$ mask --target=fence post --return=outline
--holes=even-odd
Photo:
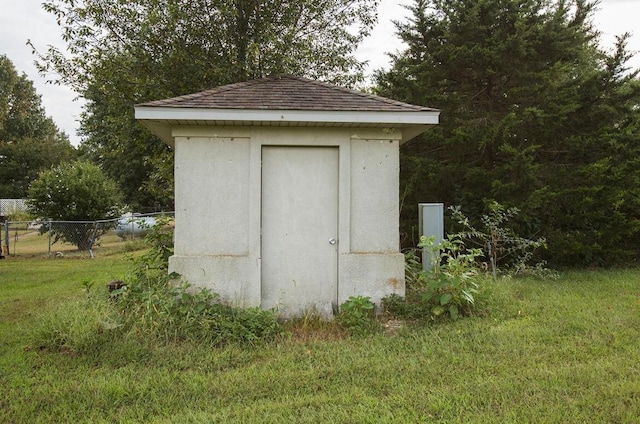
[[[2,232],[0,232],[0,259],[4,259],[5,258],[4,254],[3,241],[2,233],[4,229],[4,225],[3,223],[0,227],[2,230]]]
[[[48,221],[48,256],[51,256],[51,250],[52,228],[52,221],[50,218]]]
[[[4,247],[6,256],[8,257],[10,256],[9,241],[9,221],[6,221],[4,225],[5,229],[5,245]]]
[[[94,222],[94,230],[91,237],[90,242],[89,250],[90,256],[93,260],[95,257],[93,251],[93,247],[96,237],[97,232],[98,230],[99,222],[95,221],[97,222]]]

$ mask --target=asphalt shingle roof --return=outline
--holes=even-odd
[[[437,111],[436,109],[399,102],[387,98],[359,92],[304,78],[290,75],[280,75],[222,86],[198,93],[144,103],[137,106],[154,107],[222,109],[285,110],[322,111],[405,112]]]

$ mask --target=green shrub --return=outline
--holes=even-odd
[[[138,258],[132,258],[133,267],[124,287],[111,293],[118,308],[122,322],[127,331],[140,337],[153,337],[162,342],[169,342],[188,340],[214,345],[219,345],[231,342],[250,342],[272,338],[281,334],[283,330],[272,311],[264,311],[259,308],[245,309],[232,307],[223,303],[217,294],[207,289],[196,288],[185,282],[175,283],[179,276],[175,274],[168,274],[168,259],[173,253],[173,235],[167,228],[169,218],[159,218],[146,234],[145,240],[151,247],[148,252]]]
[[[55,242],[61,240],[75,245],[83,251],[90,248],[94,239],[110,229],[108,225],[103,225],[97,230],[91,221],[114,218],[120,215],[119,205],[121,201],[120,193],[115,182],[107,177],[99,167],[88,162],[77,161],[61,164],[53,167],[47,171],[41,172],[37,179],[31,183],[29,190],[28,208],[30,213],[42,219],[51,219],[55,221],[84,221],[69,225],[65,223],[54,223],[50,230]],[[49,226],[41,226],[41,232],[47,231]]]
[[[70,351],[80,354],[98,353],[103,349],[107,349],[115,341],[126,343],[136,342],[143,347],[186,341],[213,346],[235,343],[255,342],[274,338],[284,332],[274,312],[253,308],[245,309],[232,307],[222,302],[218,295],[206,289],[197,289],[186,283],[175,283],[176,275],[169,275],[167,271],[167,259],[172,253],[172,235],[166,231],[166,220],[159,219],[145,238],[151,249],[140,257],[132,257],[132,268],[122,287],[109,293],[104,289],[94,290],[91,283],[85,283],[86,298],[62,305],[54,311],[44,315],[41,320],[42,324],[33,335],[34,342],[39,348],[55,351]]]
[[[406,298],[395,295],[383,299],[383,308],[388,314],[414,319],[422,319],[426,318],[435,319],[446,317],[456,320],[463,315],[470,315],[475,307],[475,296],[479,289],[479,275],[477,258],[483,254],[479,249],[468,249],[461,238],[457,235],[447,237],[439,245],[434,245],[434,238],[421,237],[419,247],[426,250],[431,257],[432,269],[414,271],[407,280],[407,294]],[[411,255],[408,260],[413,268]]]
[[[452,218],[461,227],[461,231],[456,234],[457,238],[480,249],[483,253],[478,257],[483,256],[487,262],[486,267],[492,270],[494,274],[500,273],[508,275],[525,274],[546,278],[552,277],[556,274],[547,269],[544,261],[535,262],[538,249],[546,249],[547,245],[544,237],[533,239],[520,236],[510,225],[509,221],[518,215],[520,211],[515,207],[507,208],[495,201],[488,203],[489,212],[481,216],[479,228],[473,226],[470,219],[462,213],[460,207],[450,207]]]
[[[365,296],[350,296],[348,300],[343,303],[340,307],[340,311],[336,318],[338,323],[349,335],[360,336],[372,333],[380,329],[379,324],[375,317],[375,305],[371,302],[369,297]]]

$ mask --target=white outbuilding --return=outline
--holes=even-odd
[[[383,297],[394,293],[404,295],[404,259],[399,249],[399,146],[437,123],[439,112],[435,109],[403,103],[295,76],[283,75],[233,84],[194,94],[136,105],[134,116],[175,150],[175,251],[169,262],[170,270],[196,286],[207,287],[235,305],[247,307],[277,308],[284,317],[299,316],[310,311],[329,316],[352,295],[369,296],[377,305]]]

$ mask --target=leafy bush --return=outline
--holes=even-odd
[[[94,224],[87,221],[116,218],[120,213],[119,206],[121,198],[115,182],[105,176],[99,167],[87,162],[77,161],[59,165],[40,173],[39,177],[30,184],[28,206],[30,212],[42,219],[49,219],[59,221],[86,221],[74,225],[56,224],[50,230],[54,237],[54,242],[61,240],[75,245],[80,249],[85,250],[91,247],[91,240],[109,230],[109,226],[103,225],[97,230]],[[48,231],[48,226],[42,226],[41,231]]]
[[[172,253],[172,233],[168,231],[166,219],[158,219],[144,239],[151,247],[148,252],[138,257],[132,257],[132,268],[123,286],[107,294],[105,290],[94,291],[89,283],[85,283],[85,290],[88,294],[85,300],[70,303],[41,319],[43,325],[36,331],[34,339],[39,347],[55,351],[71,351],[75,353],[86,353],[97,352],[115,340],[134,340],[143,345],[189,341],[215,346],[236,342],[254,342],[273,338],[282,334],[283,330],[273,311],[265,311],[258,308],[241,309],[224,304],[216,294],[206,289],[197,289],[186,283],[175,283],[176,275],[167,273],[167,259]]]
[[[365,335],[373,332],[379,328],[379,324],[375,319],[375,305],[371,302],[369,297],[365,296],[350,296],[349,299],[340,306],[340,312],[337,317],[337,323],[346,331],[351,335]]]
[[[454,320],[461,316],[473,313],[476,307],[476,299],[480,289],[480,284],[489,269],[493,271],[494,276],[499,272],[503,274],[512,275],[525,273],[546,278],[556,278],[557,274],[545,268],[544,262],[532,265],[537,250],[546,246],[544,238],[530,239],[519,236],[507,223],[519,212],[517,208],[506,208],[495,201],[489,205],[489,212],[481,218],[482,227],[478,229],[470,223],[470,219],[463,214],[459,207],[451,207],[452,218],[462,227],[462,231],[450,235],[438,245],[434,245],[434,238],[421,237],[418,247],[426,251],[433,266],[429,271],[423,271],[418,260],[419,256],[412,250],[405,255],[405,277],[407,285],[407,297],[391,296],[383,299],[383,307],[388,314],[415,319],[429,317],[433,319],[448,317]]]
[[[422,296],[424,303],[430,306],[430,311],[435,318],[445,314],[456,320],[460,314],[467,314],[471,312],[475,302],[474,296],[478,290],[478,286],[475,280],[478,274],[476,266],[476,258],[482,255],[481,249],[468,249],[458,236],[445,239],[437,246],[433,246],[433,241],[422,236],[419,247],[430,249],[433,257],[431,275],[427,272],[424,276],[425,284],[425,291]]]
[[[487,266],[495,273],[499,272],[512,275],[525,273],[547,277],[551,276],[553,273],[546,269],[544,262],[533,263],[536,251],[542,248],[546,248],[546,239],[542,237],[532,239],[520,236],[509,225],[509,221],[520,213],[516,207],[508,208],[493,200],[488,206],[489,212],[481,217],[481,227],[477,228],[472,225],[470,219],[462,213],[460,207],[449,207],[453,218],[463,229],[455,235],[460,239],[474,245],[483,251],[483,254],[477,256],[484,256],[488,262]]]
[[[186,282],[176,283],[177,274],[168,274],[168,259],[173,253],[173,236],[171,231],[167,231],[169,218],[160,217],[149,229],[144,239],[151,247],[146,254],[132,259],[134,265],[124,287],[112,293],[120,312],[122,321],[128,331],[143,337],[151,335],[163,342],[187,340],[216,345],[232,342],[248,342],[271,338],[281,334],[282,330],[273,312],[254,308],[245,309],[232,307],[223,303],[217,294],[207,289],[194,288]]]
[[[394,295],[383,299],[383,307],[387,313],[412,319],[420,319],[425,318],[436,319],[448,317],[455,320],[464,315],[470,315],[475,307],[475,296],[479,288],[478,282],[480,278],[477,266],[477,258],[482,255],[480,249],[467,249],[459,235],[454,235],[444,239],[439,245],[434,245],[434,238],[421,237],[419,247],[426,250],[431,257],[433,266],[430,270],[422,270],[416,271],[412,260],[413,256],[408,256],[408,262],[412,272],[407,280],[407,298]]]

